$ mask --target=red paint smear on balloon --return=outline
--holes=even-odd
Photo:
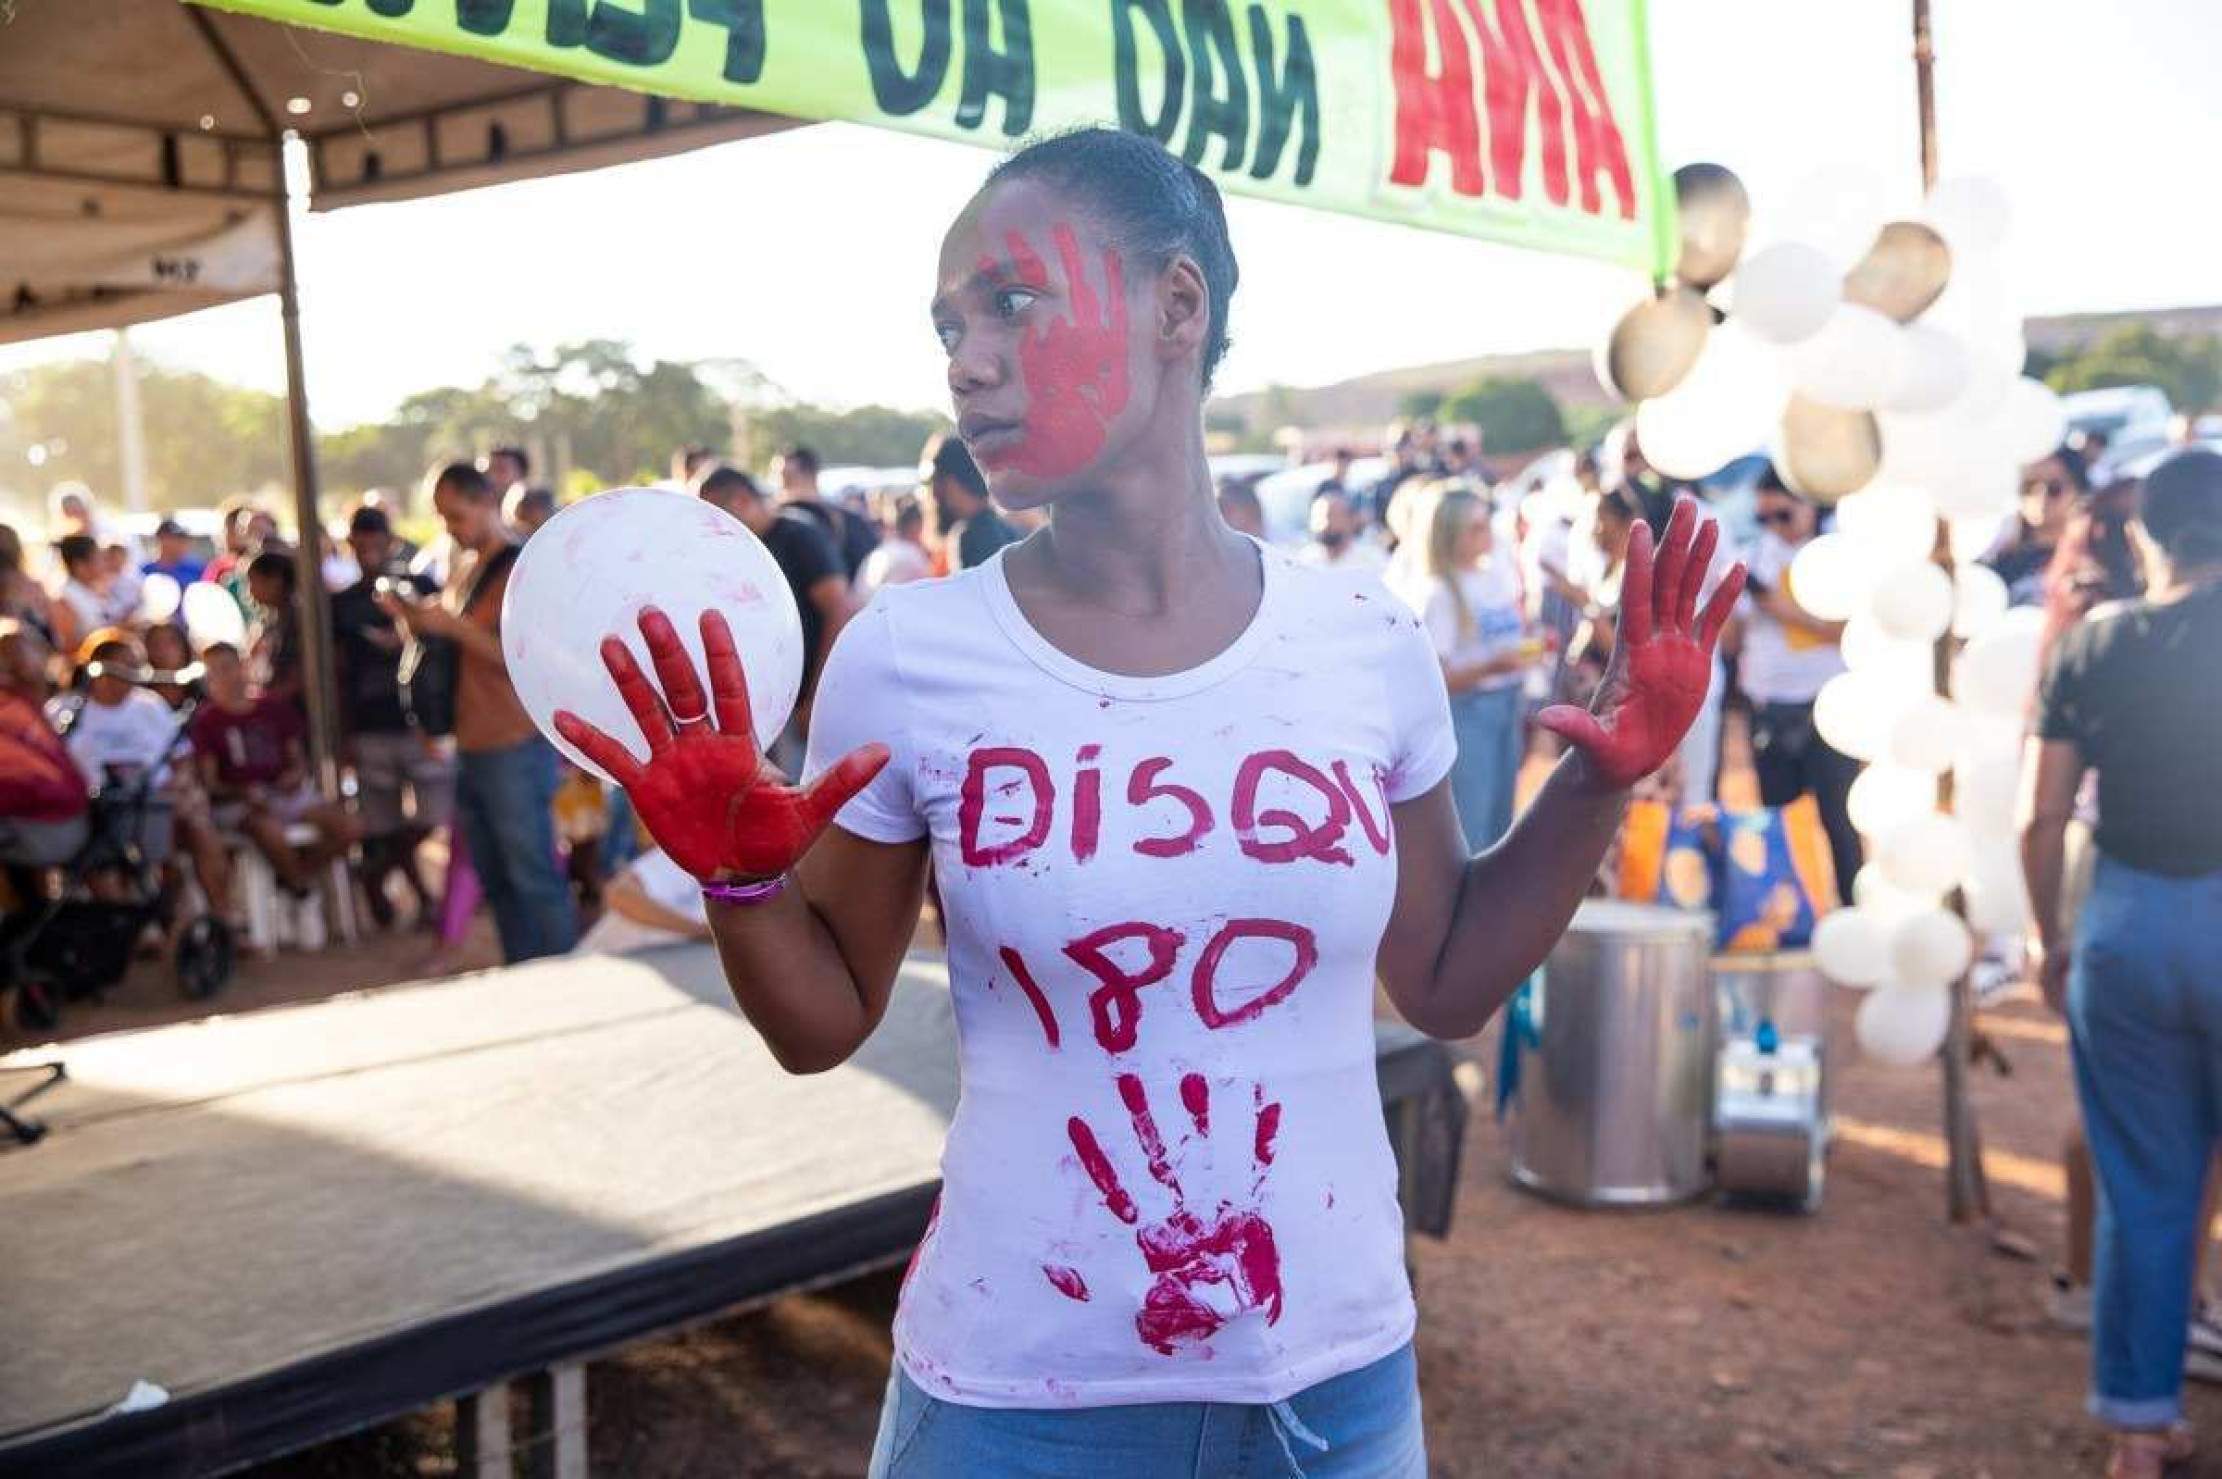
[[[1107,247],[1103,255],[1106,297],[1099,299],[1090,280],[1077,236],[1071,224],[1060,221],[1051,232],[1064,272],[1071,319],[1046,322],[1023,339],[1018,350],[1022,381],[1029,398],[1025,434],[1015,446],[990,452],[983,459],[1041,479],[1067,476],[1087,466],[1104,450],[1109,424],[1127,405],[1129,325],[1120,253]],[[1011,233],[1007,241],[1017,281],[1038,290],[1050,286],[1046,266],[1020,234]]]
[[[1044,1264],[1043,1274],[1056,1289],[1067,1297],[1079,1302],[1088,1302],[1092,1296],[1082,1275],[1076,1270],[1068,1266]]]
[[[1182,1078],[1180,1086],[1181,1098],[1199,1135],[1209,1135],[1209,1108],[1208,1087],[1202,1075],[1190,1072]]]

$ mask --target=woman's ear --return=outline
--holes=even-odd
[[[1171,363],[1193,356],[1200,361],[1210,330],[1210,294],[1200,267],[1189,255],[1176,255],[1158,276],[1154,319],[1156,343],[1160,360]]]

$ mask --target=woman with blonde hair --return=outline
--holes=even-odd
[[[1416,522],[1418,570],[1403,582],[1405,600],[1421,618],[1444,673],[1456,739],[1456,758],[1451,774],[1452,789],[1467,846],[1477,852],[1490,846],[1510,828],[1521,755],[1523,678],[1541,648],[1525,634],[1520,576],[1511,552],[1497,553],[1489,501],[1463,482],[1445,482],[1422,491],[1415,513],[1424,511],[1425,523]]]

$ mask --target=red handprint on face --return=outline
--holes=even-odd
[[[1283,1302],[1279,1257],[1272,1228],[1255,1205],[1273,1155],[1282,1106],[1264,1102],[1262,1089],[1253,1092],[1257,1111],[1251,1146],[1253,1168],[1249,1206],[1239,1208],[1224,1199],[1206,1216],[1190,1208],[1138,1076],[1120,1073],[1115,1081],[1151,1176],[1171,1194],[1171,1208],[1163,1218],[1147,1222],[1087,1121],[1075,1115],[1068,1122],[1068,1134],[1081,1163],[1113,1215],[1136,1229],[1136,1241],[1153,1281],[1134,1320],[1141,1341],[1164,1355],[1206,1339],[1235,1317],[1261,1310],[1268,1325],[1279,1319]],[[1199,1073],[1184,1076],[1179,1094],[1199,1142],[1209,1133],[1209,1085]],[[1067,1297],[1087,1301],[1087,1286],[1074,1269],[1045,1264],[1044,1275]]]
[[[754,736],[746,681],[729,628],[720,613],[704,611],[700,626],[715,715],[680,638],[667,617],[653,607],[642,610],[638,623],[663,689],[660,698],[623,642],[611,635],[601,645],[602,658],[651,750],[645,766],[622,744],[567,710],[553,719],[561,736],[600,766],[625,789],[644,825],[674,862],[695,878],[766,878],[785,872],[805,853],[844,804],[873,777],[889,758],[886,746],[868,745],[842,759],[806,790],[794,788],[764,759]]]
[[[1536,722],[1580,749],[1599,778],[1611,786],[1624,789],[1660,767],[1674,751],[1703,704],[1711,677],[1713,648],[1745,582],[1745,569],[1740,562],[1730,569],[1699,617],[1696,606],[1718,541],[1718,523],[1707,519],[1699,528],[1694,500],[1678,498],[1655,563],[1649,526],[1638,522],[1631,536],[1622,587],[1619,628],[1608,667],[1590,710],[1560,704],[1540,712]]]
[[[1107,247],[1103,256],[1106,297],[1097,299],[1076,234],[1070,223],[1058,223],[1051,233],[1062,265],[1071,320],[1049,320],[1026,334],[1017,350],[1028,401],[1025,436],[998,460],[1016,471],[1040,478],[1066,476],[1088,465],[1103,450],[1110,424],[1128,401],[1128,317],[1120,253]],[[1016,282],[1045,293],[1051,285],[1047,266],[1022,235],[1013,232],[1007,241]]]

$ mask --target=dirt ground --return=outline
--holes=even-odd
[[[2000,1255],[1983,1229],[1951,1227],[1945,1220],[1937,1070],[1897,1070],[1859,1061],[1851,1029],[1852,993],[1832,992],[1832,1087],[1838,1127],[1824,1208],[1808,1218],[1695,1205],[1655,1212],[1579,1212],[1539,1201],[1508,1185],[1506,1143],[1486,1104],[1477,1107],[1452,1237],[1417,1243],[1420,1367],[1434,1473],[1444,1476],[1701,1476],[1874,1475],[1905,1479],[2096,1474],[2104,1442],[2082,1414],[2084,1345],[2045,1326],[2036,1298],[2043,1265]],[[589,1379],[594,1470],[628,1479],[698,1476],[849,1476],[862,1474],[889,1362],[894,1272],[749,1310],[594,1362]],[[1982,1024],[2013,1062],[2011,1078],[1980,1069],[1974,1083],[1992,1197],[2002,1222],[2052,1258],[2064,1218],[2056,1151],[2073,1115],[2063,1032],[2026,994],[1986,1012]],[[351,951],[250,963],[214,1008],[229,1012],[411,978],[423,963],[424,936],[380,936]],[[260,1479],[362,1479],[454,1473],[451,1409],[438,1408],[252,1471]],[[103,1004],[74,1008],[63,1027],[69,1036],[196,1015],[157,972],[142,968]],[[2192,1418],[2222,1431],[2222,1390],[2192,1387]],[[455,963],[466,969],[495,962],[491,934],[482,927]],[[2222,1448],[2185,1472],[2222,1479]],[[1479,1063],[1495,1064],[1492,1039],[1473,1044]]]

